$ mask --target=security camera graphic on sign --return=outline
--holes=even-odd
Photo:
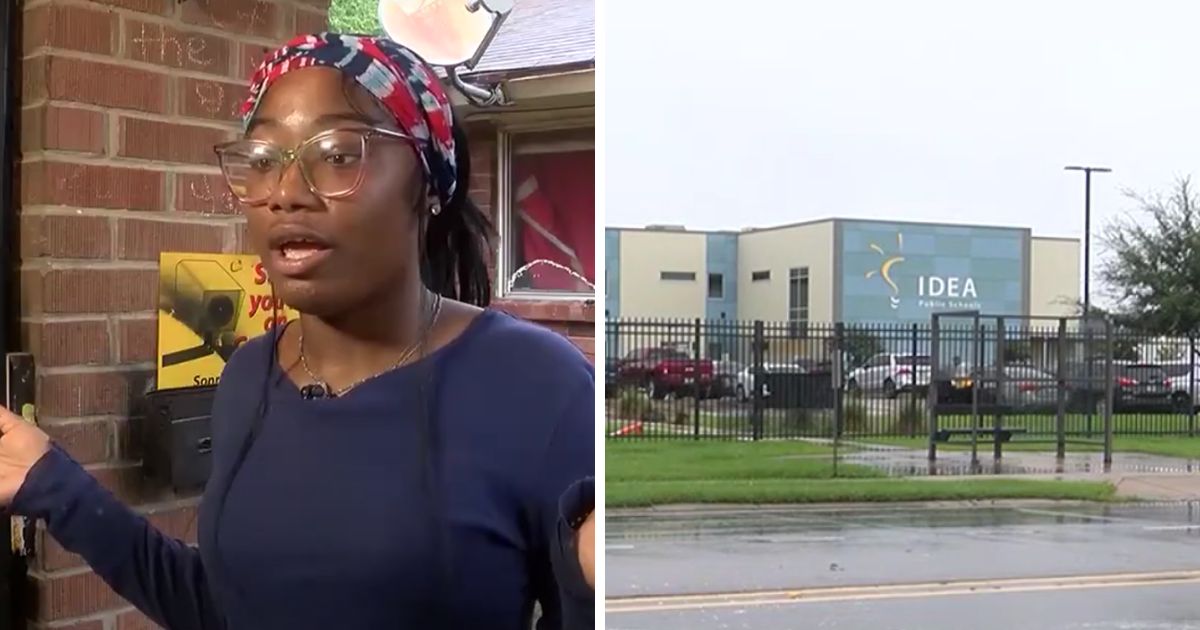
[[[899,255],[889,255],[882,247],[872,242],[869,247],[878,253],[883,259],[879,269],[868,271],[865,276],[868,280],[878,275],[888,287],[891,294],[889,298],[892,310],[898,309],[900,301],[899,297],[900,289],[891,276],[892,268],[906,259]],[[901,233],[897,233],[897,251],[903,251],[903,238]]]
[[[234,339],[238,318],[244,299],[244,291],[239,283],[219,262],[211,260],[182,260],[176,264],[173,282],[164,277],[160,290],[160,305],[176,319],[196,334],[202,341],[200,345],[163,355],[163,367],[179,364],[217,354],[224,360],[228,360],[235,348]]]

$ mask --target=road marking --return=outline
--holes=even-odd
[[[1177,525],[1175,526],[1147,526],[1143,527],[1143,531],[1188,531],[1200,529],[1200,525]]]
[[[888,599],[940,597],[947,596],[1071,590],[1188,584],[1200,584],[1200,570],[1144,573],[1106,574],[1035,578],[1015,578],[880,585],[803,588],[799,589],[681,595],[624,597],[606,599],[606,613],[616,614],[679,611],[734,607],[750,607]]]
[[[1059,518],[1068,518],[1076,520],[1084,520],[1101,521],[1117,523],[1144,523],[1148,521],[1135,518],[1092,514],[1068,512],[1029,508],[1019,508],[1015,511],[1032,515],[1045,516]]]

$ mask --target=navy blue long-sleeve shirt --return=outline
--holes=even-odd
[[[45,519],[50,533],[66,548],[81,555],[112,588],[156,622],[170,629],[222,630],[435,628],[527,630],[535,600],[544,610],[539,629],[593,628],[594,596],[582,577],[569,519],[590,510],[594,464],[594,369],[584,355],[560,335],[492,309],[480,315],[461,336],[420,362],[377,377],[336,399],[306,400],[286,376],[263,381],[273,354],[270,335],[248,342],[233,355],[223,373],[213,407],[213,470],[200,505],[198,549],[166,536],[121,503],[56,446],[34,466],[12,505],[13,512]],[[269,392],[265,415],[248,441],[265,382]],[[231,472],[243,444],[251,445],[230,485]]]

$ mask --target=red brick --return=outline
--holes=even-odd
[[[162,210],[164,203],[165,174],[146,168],[127,168],[57,162],[38,162],[21,164],[22,203],[27,204],[39,204],[138,210]]]
[[[226,180],[219,174],[208,175],[196,174],[177,174],[175,209],[182,212],[193,212],[205,214],[213,214],[232,215],[240,213],[242,207],[229,190]]]
[[[121,613],[116,620],[116,630],[161,630],[161,626],[159,626],[150,620],[137,610],[132,610]]]
[[[46,83],[49,65],[47,55],[38,55],[25,58],[22,63],[22,71],[21,100],[24,105],[31,105],[48,98],[48,89]]]
[[[570,336],[577,337],[595,337],[595,323],[592,321],[580,321],[576,320],[567,322],[566,331]]]
[[[82,573],[53,577],[31,576],[32,584],[35,594],[36,607],[34,611],[34,618],[38,620],[51,621],[81,616],[99,611],[123,606],[121,598],[106,585],[93,572]]]
[[[107,420],[86,420],[77,422],[57,423],[44,423],[42,427],[56,443],[63,447],[74,459],[85,465],[106,462],[114,456],[115,439],[113,424]]]
[[[497,307],[519,317],[538,322],[594,322],[595,308],[593,303],[580,299],[581,300],[557,301],[513,300],[505,300],[497,303]]]
[[[136,118],[122,117],[120,121],[120,139],[119,156],[171,162],[209,165],[216,166],[217,162],[213,147],[230,137],[230,132],[212,128],[162,122]]]
[[[190,223],[160,221],[130,220],[120,220],[118,230],[118,255],[122,259],[157,261],[162,251],[203,252],[223,252],[227,229],[223,226],[218,226]]]
[[[315,33],[324,31],[329,28],[329,21],[326,11],[312,11],[297,7],[295,17],[294,32],[298,34],[303,33]]]
[[[157,270],[107,269],[55,269],[47,271],[28,269],[21,272],[22,309],[28,314],[49,313],[124,313],[155,310],[157,294]]]
[[[27,322],[22,325],[24,332],[24,347],[36,355],[39,367],[55,367],[73,365],[105,365],[110,361],[108,324],[105,320],[84,321],[54,322]]]
[[[21,132],[22,150],[26,152],[49,149],[97,154],[103,154],[106,146],[106,117],[102,112],[54,105],[43,105],[38,107],[26,109],[21,112]]]
[[[101,106],[157,113],[167,113],[167,79],[165,75],[145,70],[87,60],[51,56],[47,57],[37,56],[27,61],[24,93],[26,104],[41,98],[78,102]]]
[[[39,374],[39,417],[52,418],[66,418],[95,415],[118,415],[127,413],[131,383],[138,373],[109,371],[89,371],[83,372],[52,374]]]
[[[32,260],[43,257],[86,259],[106,259],[112,256],[111,238],[108,219],[102,217],[86,216],[21,214],[19,219],[21,232],[21,260]]]
[[[203,80],[181,77],[178,82],[176,101],[179,105],[179,113],[185,116],[224,121],[236,121],[240,119],[239,108],[246,95],[247,87],[240,83]]]
[[[104,630],[104,621],[96,619],[79,621],[65,622],[56,623],[52,625],[35,625],[32,630]]]
[[[283,31],[282,11],[280,6],[260,0],[206,0],[202,2],[187,2],[181,5],[181,16],[184,23],[206,26],[212,26],[235,33],[253,35],[266,38],[277,39],[287,36]]]
[[[143,419],[137,416],[127,418],[120,418],[115,421],[117,446],[117,461],[139,461],[144,458],[142,433]]]
[[[123,319],[118,322],[119,352],[118,362],[123,363],[132,363],[147,362],[156,360],[157,340],[157,321],[153,319]]]
[[[208,34],[184,31],[162,24],[131,19],[126,21],[124,33],[124,54],[126,58],[168,67],[228,76],[231,69],[231,61],[236,46],[231,40]],[[190,2],[192,6],[198,3]]]
[[[35,49],[46,46],[99,54],[114,54],[116,35],[118,28],[118,17],[109,10],[96,10],[81,6],[50,4],[36,7],[25,12],[23,48],[27,54]]]
[[[487,132],[479,131],[469,134],[471,165],[472,174],[492,173],[496,149],[489,129]]]
[[[330,6],[331,0],[297,0],[298,3],[303,4],[320,9],[324,11],[328,10]]]
[[[178,0],[90,0],[101,4],[146,13],[160,15],[169,15],[172,5]]]
[[[240,80],[249,81],[257,68],[266,56],[271,52],[270,48],[256,44],[246,43],[242,43],[238,55],[238,63],[234,73],[234,77]]]
[[[590,337],[570,336],[569,339],[585,354],[590,358],[594,360],[595,352],[595,341],[594,337]]]

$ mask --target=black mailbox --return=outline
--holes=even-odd
[[[147,477],[154,482],[170,485],[176,492],[188,492],[203,489],[211,470],[211,415],[216,386],[152,391],[146,397],[146,413],[143,429],[144,467]]]

